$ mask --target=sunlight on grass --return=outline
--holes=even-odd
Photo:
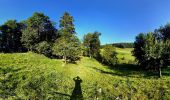
[[[46,57],[42,55],[37,54],[30,52],[27,53],[1,54],[0,55],[0,68],[7,67],[7,66],[12,67],[16,69],[21,68],[22,69],[18,72],[20,76],[26,76],[28,80],[32,77],[31,76],[47,75],[50,73],[55,73],[57,76],[56,83],[59,87],[57,90],[62,93],[69,94],[71,94],[74,87],[74,83],[73,78],[77,76],[78,76],[83,80],[82,85],[83,95],[85,99],[93,98],[96,93],[96,89],[102,89],[102,93],[98,96],[102,99],[106,98],[110,99],[118,97],[126,99],[130,96],[134,99],[140,98],[141,100],[150,98],[159,99],[160,97],[160,88],[162,88],[166,91],[170,86],[170,76],[165,76],[161,79],[152,78],[150,76],[146,77],[145,73],[136,71],[128,70],[125,71],[120,69],[110,69],[110,67],[102,65],[97,61],[95,59],[91,59],[87,57],[83,57],[80,61],[77,62],[77,64],[68,64],[64,66],[62,66],[62,60],[52,59]],[[117,54],[122,57],[121,55],[126,55],[124,59],[134,60],[134,56],[133,58],[129,52],[133,49],[125,49],[123,52],[123,49],[117,49],[118,53],[120,53],[121,54]],[[23,81],[18,85],[18,89],[19,91],[25,81]],[[169,95],[169,92],[165,91],[165,95]],[[147,79],[150,77],[151,79]]]

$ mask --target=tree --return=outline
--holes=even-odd
[[[34,50],[31,48],[35,47],[35,44],[37,44],[43,41],[52,42],[54,42],[56,38],[57,34],[56,33],[57,31],[54,26],[53,22],[50,21],[49,17],[44,15],[43,13],[39,13],[35,12],[27,21],[23,22],[24,23],[26,28],[23,30],[23,34],[21,39],[25,47],[29,50]]]
[[[2,32],[0,30],[0,52],[2,52],[3,44],[2,46],[3,43],[2,38],[3,40],[2,36]]]
[[[23,47],[22,46],[20,39],[22,34],[21,30],[22,28],[20,23],[19,23],[15,20],[8,20],[8,21],[4,23],[4,24],[0,26],[0,32],[1,30],[0,36],[1,34],[0,38],[1,44],[1,48],[4,50],[2,51],[8,52],[12,52],[21,51],[19,50]]]
[[[147,69],[153,69],[159,72],[159,76],[161,77],[162,76],[161,71],[162,66],[163,68],[163,61],[162,56],[163,46],[163,42],[156,39],[155,35],[152,33],[148,33],[146,36],[146,41],[145,45],[143,49],[145,52],[144,59],[145,57],[145,62],[147,62],[147,65],[145,65]]]
[[[43,54],[44,54],[44,55],[49,57],[52,53],[51,46],[51,44],[47,43],[49,42],[43,41],[35,45],[35,48],[38,53]]]
[[[23,32],[22,36],[21,41],[26,48],[30,51],[33,51],[34,48],[36,43],[38,43],[38,34],[36,29],[27,28],[22,31]]]
[[[76,36],[73,35],[69,38],[68,38],[64,36],[63,36],[56,40],[55,44],[54,42],[53,50],[53,54],[58,56],[62,56],[64,60],[65,63],[67,63],[69,59],[70,62],[76,61],[79,57],[81,53],[81,49],[80,46],[81,44],[79,40]]]
[[[75,34],[76,33],[75,30],[73,22],[74,21],[72,16],[70,16],[70,14],[66,12],[65,12],[63,16],[61,18],[60,23],[60,27],[59,31],[60,37],[55,41],[52,51],[53,49],[53,54],[59,56],[63,57],[65,63],[69,62],[67,61],[69,60],[71,62],[76,61],[79,57],[81,53],[81,43]]]
[[[164,41],[162,54],[162,58],[164,62],[163,66],[164,65],[165,66],[169,66],[170,64],[170,40],[165,40],[167,41]]]
[[[148,33],[146,34],[139,34],[136,38],[134,49],[133,53],[140,66],[141,66],[145,69],[149,70],[153,70],[159,72],[159,76],[161,77],[162,75],[161,70],[164,65],[165,60],[164,57],[164,48],[165,50],[164,42],[156,38],[157,37],[153,34],[155,33]]]
[[[143,62],[145,59],[143,55],[145,55],[145,53],[143,49],[145,44],[145,34],[144,33],[140,33],[136,38],[135,42],[134,43],[134,50],[132,51],[133,55],[134,57],[135,55],[137,62],[138,60],[138,64],[141,66],[146,64],[143,64],[146,62]]]
[[[89,56],[91,58],[97,58],[100,52],[100,41],[99,36],[102,34],[98,32],[93,32],[95,33],[89,33],[84,36],[83,43],[85,47],[86,51],[84,52],[86,52],[86,56]]]
[[[118,59],[117,58],[116,48],[110,45],[107,45],[103,47],[100,54],[101,54],[102,59],[102,63],[113,66],[116,64]]]
[[[159,37],[160,38],[164,40],[165,41],[170,39],[170,23],[168,23],[168,24],[164,26],[159,28],[159,29],[156,30],[156,32]]]
[[[60,26],[60,30],[59,33],[62,34],[69,34],[67,33],[71,34],[75,34],[76,33],[75,30],[74,23],[73,25],[74,20],[72,16],[67,12],[65,12],[63,16],[61,18],[59,28]]]
[[[169,23],[164,26],[160,27],[160,28],[155,30],[155,34],[159,40],[163,41],[164,43],[164,48],[163,51],[164,49],[163,54],[164,64],[162,65],[167,66],[169,66],[170,64],[170,59],[169,61],[170,57],[170,23]]]

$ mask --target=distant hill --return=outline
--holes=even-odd
[[[119,48],[133,48],[134,47],[134,43],[113,43],[112,45]]]
[[[133,48],[134,47],[134,43],[115,43],[111,44],[105,44],[108,45],[112,45],[119,48]],[[106,45],[102,45],[101,47],[105,46]]]

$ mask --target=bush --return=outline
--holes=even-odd
[[[51,46],[48,42],[44,41],[42,42],[41,42],[35,45],[36,52],[41,53],[39,54],[44,54],[46,56],[50,56],[52,53]]]
[[[105,45],[107,46],[104,46],[100,54],[101,54],[102,63],[105,63],[103,64],[114,66],[116,64],[117,64],[118,61],[117,56],[116,50],[113,46],[109,45]]]
[[[72,62],[74,62],[80,58],[81,52],[81,43],[77,37],[73,35],[70,35],[70,37],[64,36],[61,37],[56,40],[54,44],[52,49],[53,51],[53,53],[54,55],[62,57],[65,63]]]

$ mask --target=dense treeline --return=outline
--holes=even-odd
[[[114,65],[115,63],[110,64],[110,62],[115,62],[112,56],[116,56],[114,55],[116,54],[111,52],[106,49],[103,50],[103,52],[108,52],[107,55],[107,60],[106,60],[106,56],[100,54],[100,48],[101,50],[99,35],[100,37],[101,33],[96,31],[94,32],[88,33],[84,35],[83,44],[76,35],[77,35],[74,25],[74,18],[67,12],[65,12],[63,16],[60,18],[59,25],[59,29],[56,29],[54,22],[52,22],[48,16],[41,13],[35,12],[32,16],[28,18],[28,19],[21,22],[17,22],[16,20],[9,20],[2,25],[0,27],[0,52],[21,52],[30,51],[35,52],[41,54],[43,54],[48,57],[54,57],[61,58],[63,59],[65,63],[72,62],[79,60],[81,56],[87,56],[91,58],[94,58],[102,62],[104,62],[104,64]],[[116,49],[111,49],[112,52]]]
[[[133,48],[134,47],[134,43],[113,43],[113,46],[120,48]]]
[[[155,32],[151,32],[144,34],[146,33],[141,33],[136,37],[136,41],[134,43],[134,49],[133,54],[138,62],[138,63],[143,69],[150,70],[154,71],[159,72],[159,76],[161,77],[162,76],[161,69],[166,67],[170,65],[170,24],[168,24],[163,27],[159,27],[161,28],[155,30]]]
[[[130,48],[134,47],[133,55],[135,56],[138,63],[143,69],[155,71],[159,72],[161,78],[161,69],[166,66],[170,65],[170,24],[168,24],[155,30],[154,32],[150,32],[146,34],[142,33],[137,36],[135,43],[116,43],[111,45],[107,45],[101,46],[99,37],[101,36],[101,33],[96,31],[95,32],[87,33],[84,37],[82,43],[79,39],[75,30],[74,23],[74,18],[67,12],[60,18],[59,25],[59,29],[56,29],[54,22],[52,22],[48,16],[41,13],[35,12],[32,16],[25,20],[21,22],[17,22],[16,20],[9,20],[0,26],[0,52],[21,52],[30,51],[38,53],[43,54],[48,57],[53,57],[62,58],[65,63],[78,61],[82,56],[87,56],[91,58],[94,58],[98,60],[102,63],[107,65],[114,66],[117,62],[117,55],[115,47],[124,48]]]
[[[24,28],[22,23],[19,23],[15,20],[8,20],[8,21],[4,23],[4,24],[0,26],[0,51],[3,52],[1,51],[8,52],[12,52],[23,51],[24,49],[20,40],[22,35],[22,31],[20,31]]]

